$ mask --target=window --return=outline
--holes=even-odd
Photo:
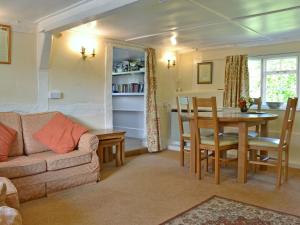
[[[248,64],[249,72],[250,96],[254,98],[262,97],[263,102],[286,102],[289,97],[295,97],[299,95],[298,86],[298,55],[283,55],[279,56],[273,56],[261,57],[249,58]]]

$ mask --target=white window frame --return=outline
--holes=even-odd
[[[297,97],[300,96],[300,80],[299,73],[300,75],[299,65],[300,53],[285,53],[287,54],[267,55],[261,56],[257,56],[249,57],[249,60],[260,60],[261,62],[261,71],[260,75],[261,81],[261,93],[262,103],[263,107],[267,107],[265,101],[266,103],[266,78],[267,74],[273,73],[275,72],[268,72],[266,69],[266,64],[267,60],[274,59],[287,58],[296,57],[297,61],[297,65],[296,70],[279,71],[281,73],[296,72],[297,81],[296,82],[296,91]],[[284,105],[286,104],[285,102]],[[299,105],[298,108],[300,107]]]

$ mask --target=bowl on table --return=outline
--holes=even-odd
[[[281,102],[266,102],[267,106],[271,109],[278,109],[284,104]]]

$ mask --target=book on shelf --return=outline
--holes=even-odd
[[[115,93],[143,93],[144,91],[144,83],[137,83],[121,84],[117,84],[113,83],[112,86],[112,92]]]

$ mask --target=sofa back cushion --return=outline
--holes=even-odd
[[[16,131],[17,131],[17,136],[14,141],[9,152],[8,156],[12,157],[13,156],[20,156],[24,154],[23,149],[23,138],[22,129],[21,118],[19,114],[14,112],[0,112],[0,122],[4,125],[13,129]]]
[[[49,149],[59,154],[64,154],[73,151],[77,145],[81,135],[88,131],[88,129],[74,122],[70,119],[61,113],[57,113],[45,126],[33,135],[34,138],[49,147]]]
[[[49,150],[49,148],[41,143],[35,139],[34,140],[33,134],[37,132],[39,130],[46,124],[50,121],[52,117],[58,113],[59,112],[47,112],[43,113],[39,113],[23,115],[21,117],[23,130],[24,144],[24,150],[26,155],[47,151]]]

